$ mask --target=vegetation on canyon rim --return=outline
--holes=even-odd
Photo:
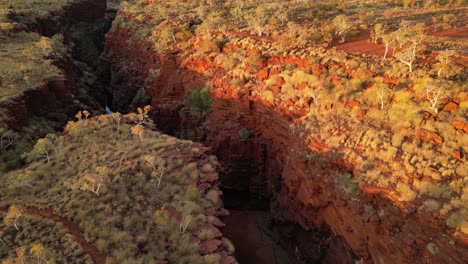
[[[328,150],[343,152],[342,158],[355,164],[353,175],[344,175],[335,180],[338,186],[350,186],[350,195],[354,195],[358,189],[350,185],[388,189],[400,206],[419,205],[422,213],[436,213],[446,218],[446,224],[467,234],[467,165],[465,158],[468,144],[466,131],[467,93],[465,66],[456,56],[466,56],[466,48],[456,39],[433,36],[440,30],[450,30],[462,24],[466,15],[455,7],[464,6],[459,1],[388,1],[349,3],[344,1],[320,2],[313,5],[303,1],[265,1],[260,4],[252,1],[230,1],[223,5],[213,2],[187,3],[132,1],[122,3],[121,16],[116,20],[111,31],[126,30],[134,32],[128,41],[130,45],[152,42],[155,53],[178,52],[183,59],[180,65],[206,78],[212,90],[223,94],[225,84],[238,92],[239,97],[259,98],[272,105],[294,114],[309,113],[292,129],[306,138],[317,138],[324,142]],[[367,31],[370,35],[367,44],[378,50],[380,54],[350,52],[343,48],[349,39],[358,38]],[[152,84],[150,71],[157,72],[161,69],[148,69],[148,83]]]
[[[0,0],[0,7],[0,144],[0,171],[5,172],[20,165],[22,161],[21,154],[30,150],[38,138],[62,129],[77,108],[76,101],[85,102],[90,107],[89,92],[83,82],[71,83],[70,75],[72,71],[76,73],[77,69],[84,71],[91,71],[99,52],[93,41],[96,37],[87,35],[82,33],[96,34],[104,28],[106,21],[102,19],[95,23],[85,22],[79,22],[68,24],[63,21],[64,8],[74,1],[18,1]],[[63,99],[63,93],[68,93],[61,85],[72,86],[72,92],[76,100],[72,104],[71,97]],[[40,25],[45,20],[54,21],[54,28],[41,29]],[[18,116],[28,119],[26,124],[14,127],[10,125],[20,122]],[[36,105],[35,110],[22,109],[21,103]],[[50,94],[47,103],[35,97],[47,97],[43,94]],[[80,62],[71,56],[74,51],[80,56]],[[46,107],[50,104],[54,105],[58,103],[60,107]],[[41,35],[43,30],[47,30],[50,34]],[[53,82],[57,82],[59,87],[54,87]],[[27,98],[36,101],[29,103]],[[55,102],[51,103],[51,98],[55,98]]]
[[[63,9],[75,1],[8,1],[0,0],[0,168],[3,183],[0,210],[0,256],[2,263],[130,263],[147,263],[153,261],[169,261],[175,263],[218,263],[223,258],[218,251],[225,247],[229,255],[233,253],[232,243],[223,237],[216,251],[204,248],[203,243],[222,237],[215,227],[221,225],[216,210],[221,208],[220,193],[215,184],[217,162],[215,157],[204,154],[206,148],[192,142],[178,140],[154,131],[154,126],[147,116],[150,107],[139,108],[136,114],[122,115],[118,113],[91,118],[87,109],[78,113],[76,122],[69,122],[61,137],[56,135],[66,117],[67,109],[58,109],[43,116],[30,116],[28,125],[18,128],[10,127],[12,112],[28,91],[43,91],[51,80],[64,78],[64,62],[70,62],[80,69],[89,70],[90,66],[70,58],[73,42],[85,39],[72,34],[80,33],[78,28],[64,37],[60,34],[47,37],[32,32],[40,21],[50,19],[53,14],[60,24]],[[148,99],[143,90],[135,105],[147,104]],[[21,169],[7,173],[21,164]],[[48,135],[35,142],[39,135]],[[202,178],[207,174],[211,175],[209,179]]]
[[[0,108],[0,147],[2,151],[0,151],[0,172],[17,166],[20,162],[18,158],[22,152],[26,151],[31,147],[31,143],[37,136],[52,132],[62,126],[63,121],[67,118],[63,113],[56,113],[54,119],[59,121],[44,120],[40,118],[32,118],[28,126],[21,128],[20,131],[14,131],[9,128],[7,124],[11,118],[7,110],[12,105],[28,91],[33,91],[45,86],[48,80],[59,78],[63,78],[63,74],[56,65],[53,64],[55,59],[67,56],[66,47],[62,44],[63,38],[61,35],[56,35],[51,38],[42,37],[35,33],[27,32],[19,32],[9,35],[3,35],[0,32],[0,58]],[[54,113],[48,113],[52,116]]]
[[[205,120],[212,110],[210,92],[224,93],[226,85],[237,92],[236,97],[254,99],[293,115],[302,116],[290,130],[310,141],[319,139],[326,147],[319,151],[310,149],[304,152],[304,158],[339,163],[344,160],[352,162],[356,170],[328,179],[343,196],[355,198],[368,187],[389,190],[396,204],[403,207],[416,205],[420,214],[431,214],[441,218],[456,232],[468,233],[468,165],[466,161],[468,142],[466,64],[466,45],[457,39],[435,35],[465,25],[464,2],[454,0],[352,1],[197,1],[138,1],[124,1],[111,31],[125,30],[133,32],[130,46],[149,41],[155,54],[180,54],[183,66],[208,79],[207,88],[188,93],[185,102],[191,113]],[[217,253],[200,254],[202,242],[220,237],[213,227],[219,220],[208,210],[220,204],[218,190],[198,188],[203,176],[215,174],[216,158],[199,154],[203,147],[198,144],[169,137],[151,129],[155,126],[148,118],[149,108],[140,108],[135,114],[123,115],[119,114],[91,117],[89,111],[79,111],[74,122],[69,122],[61,136],[53,134],[66,117],[64,113],[49,114],[48,119],[32,118],[28,126],[16,130],[7,126],[8,109],[24,92],[36,89],[48,80],[63,76],[59,61],[71,53],[61,34],[45,37],[27,30],[28,26],[61,9],[72,1],[0,1],[0,171],[11,171],[2,176],[1,194],[0,255],[5,263],[26,262],[91,262],[92,257],[70,232],[70,226],[58,224],[57,219],[69,220],[100,253],[116,263],[146,263],[157,260],[173,263],[219,263],[221,256]],[[363,34],[369,34],[369,45],[380,50],[379,54],[347,51],[345,45]],[[241,127],[233,137],[244,141],[255,137],[255,127]],[[135,95],[132,106],[140,106],[152,101],[142,86]],[[146,84],[159,77],[160,69],[148,68]],[[234,248],[224,237],[221,245],[231,254]],[[433,255],[439,251],[432,241],[426,247]],[[35,142],[38,134],[47,136]],[[45,218],[43,211],[52,213]]]
[[[215,253],[201,256],[199,243],[218,236],[211,224],[219,220],[207,210],[220,204],[219,193],[214,189],[199,189],[199,183],[205,175],[215,172],[217,162],[215,157],[203,155],[201,146],[190,141],[178,140],[149,129],[151,123],[147,117],[148,107],[135,114],[122,115],[118,113],[90,118],[86,113],[78,113],[76,122],[69,122],[62,136],[49,135],[37,142],[34,148],[27,156],[32,163],[26,167],[3,176],[1,208],[9,208],[8,213],[2,216],[3,220],[0,231],[3,246],[0,250],[0,257],[11,259],[38,259],[37,247],[43,247],[46,257],[59,262],[89,262],[89,258],[77,244],[74,238],[69,236],[65,227],[39,215],[27,211],[28,207],[45,210],[71,221],[81,230],[86,240],[96,245],[97,249],[114,263],[124,263],[131,259],[136,263],[146,263],[156,260],[167,260],[173,263],[218,263],[220,256]],[[133,132],[136,126],[144,126],[143,131]],[[224,240],[227,246],[231,242]]]

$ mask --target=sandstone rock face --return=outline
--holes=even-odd
[[[21,95],[14,98],[3,101],[0,101],[0,109],[6,109],[7,116],[6,123],[10,128],[19,129],[23,126],[26,125],[31,115],[40,115],[45,113],[52,112],[58,109],[62,109],[66,112],[71,115],[75,112],[76,108],[73,107],[74,103],[68,85],[64,79],[56,79],[38,84],[36,88],[26,91]]]
[[[224,169],[219,178],[224,188],[249,191],[252,197],[271,200],[271,213],[277,221],[298,223],[305,233],[311,231],[327,234],[327,239],[317,239],[326,250],[312,250],[311,246],[300,247],[308,254],[310,260],[334,263],[352,263],[359,258],[365,263],[465,263],[468,258],[467,243],[461,239],[455,241],[445,226],[445,219],[437,219],[399,201],[393,193],[387,190],[359,188],[359,192],[351,194],[336,187],[333,180],[337,176],[354,170],[353,164],[343,160],[330,161],[305,157],[304,152],[311,150],[323,150],[323,144],[313,136],[306,138],[298,132],[291,129],[291,125],[304,115],[304,109],[286,108],[263,101],[260,97],[240,93],[228,83],[214,81],[214,87],[211,91],[212,111],[207,120],[205,134],[201,140],[213,149]],[[137,75],[145,79],[145,91],[152,96],[153,117],[159,128],[166,132],[175,133],[184,125],[178,115],[186,92],[204,86],[207,77],[200,72],[212,71],[213,76],[220,75],[202,58],[186,62],[180,54],[155,55],[150,42],[138,41],[131,46],[126,43],[133,33],[125,29],[119,29],[107,36],[106,49],[113,54],[110,68],[123,68],[122,59],[133,68],[124,74],[128,77]],[[267,65],[272,66],[286,62],[317,71],[324,70],[322,65],[311,65],[299,58],[289,57],[268,58]],[[434,144],[441,144],[442,138],[434,132],[420,129],[417,134],[421,139]],[[428,243],[435,243],[440,252],[434,255],[425,249]],[[272,93],[278,93],[285,81],[279,76],[274,79],[277,86]],[[246,127],[252,136],[247,139],[239,139],[239,131]],[[147,79],[150,68],[158,69],[158,77]],[[259,78],[266,78],[266,72],[259,72]],[[386,79],[387,83],[396,83],[396,80]],[[125,89],[135,91],[136,87],[132,86]],[[365,119],[365,111],[358,114]],[[122,88],[112,87],[120,93]],[[349,107],[359,107],[355,102]],[[333,78],[336,83],[340,82],[339,78]],[[332,109],[332,105],[324,107]]]

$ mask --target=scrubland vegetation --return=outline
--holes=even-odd
[[[225,93],[235,99],[259,101],[297,119],[291,130],[305,139],[306,143],[320,141],[326,147],[321,151],[306,150],[303,157],[333,164],[351,163],[355,169],[332,178],[328,175],[315,175],[333,184],[340,195],[354,199],[371,188],[381,190],[400,207],[414,206],[422,214],[430,214],[444,220],[455,232],[468,233],[468,166],[466,160],[468,149],[468,94],[466,80],[466,38],[450,35],[458,28],[466,28],[465,2],[456,0],[306,1],[149,1],[121,1],[121,10],[111,29],[111,34],[121,30],[132,32],[128,46],[149,42],[155,55],[179,56],[181,70],[192,72],[206,80],[206,87],[188,92],[182,114],[196,116],[202,123],[196,132],[185,137],[198,139],[212,110],[210,92]],[[63,114],[51,113],[48,120],[32,117],[28,125],[15,130],[7,126],[8,109],[26,92],[39,88],[49,80],[64,76],[57,63],[70,53],[60,33],[49,38],[25,30],[40,18],[54,13],[71,1],[0,1],[0,169],[2,173],[0,189],[0,257],[3,263],[90,263],[101,257],[112,263],[220,263],[219,251],[204,253],[202,243],[221,236],[213,226],[220,225],[214,209],[220,207],[219,191],[207,179],[216,175],[217,159],[206,155],[202,146],[190,141],[179,140],[159,133],[149,118],[149,107],[139,108],[137,113],[124,115],[118,113],[94,117],[86,110],[80,111],[60,135],[53,134],[67,117]],[[232,137],[245,141],[255,137],[256,127],[241,127]],[[152,102],[144,88],[140,87],[131,103],[135,107]],[[147,67],[146,81],[158,78],[161,69]],[[231,255],[235,249],[229,240],[223,238],[221,247]],[[428,243],[427,250],[437,252],[435,244]],[[364,211],[372,211],[374,207],[364,204]],[[82,70],[90,70],[89,66],[80,64]],[[83,39],[78,33],[72,39]],[[37,135],[47,135],[36,141]]]
[[[21,161],[20,154],[29,150],[37,137],[52,132],[62,126],[67,117],[62,113],[49,113],[52,118],[45,119],[32,116],[28,125],[14,130],[7,124],[17,122],[10,111],[20,111],[22,99],[26,92],[45,88],[50,80],[65,78],[62,70],[57,66],[57,62],[67,57],[69,50],[63,43],[63,35],[57,34],[49,38],[29,31],[28,24],[36,22],[37,17],[45,16],[62,8],[71,1],[12,1],[0,0],[0,7],[0,136],[2,142],[0,148],[0,171],[5,171],[17,167]]]
[[[218,93],[237,91],[239,98],[260,99],[276,108],[302,117],[299,125],[292,129],[304,137],[321,139],[331,153],[341,152],[344,159],[353,163],[355,167],[353,175],[344,175],[333,181],[350,196],[356,193],[356,183],[363,192],[368,188],[379,188],[390,191],[402,206],[418,205],[422,212],[434,213],[443,217],[449,227],[468,233],[468,200],[466,155],[468,143],[466,124],[468,94],[466,80],[466,65],[463,61],[466,55],[466,45],[454,37],[436,35],[441,31],[450,31],[465,26],[464,2],[460,1],[265,1],[229,1],[223,5],[217,1],[208,1],[184,3],[164,2],[131,1],[122,3],[122,12],[110,31],[127,30],[134,32],[129,44],[150,41],[156,53],[170,53],[176,51],[182,59],[181,66],[207,79],[207,85]],[[362,52],[350,50],[348,45],[358,41],[362,47]],[[249,137],[242,131],[242,138]]]
[[[20,154],[28,150],[37,136],[46,134],[62,127],[64,122],[68,117],[59,111],[55,113],[46,113],[51,117],[47,120],[36,117],[32,117],[28,125],[16,130],[16,131],[8,126],[9,122],[17,122],[10,111],[21,111],[21,101],[26,92],[46,88],[49,81],[59,78],[64,78],[63,73],[54,63],[57,59],[65,57],[67,52],[65,47],[62,43],[63,39],[62,35],[56,35],[51,38],[42,37],[35,33],[21,31],[7,35],[0,32],[0,114],[0,171],[4,171],[15,167],[20,163]]]
[[[63,17],[66,8],[77,1],[34,1],[30,0],[22,1],[14,1],[0,0],[0,136],[1,140],[0,157],[0,172],[4,172],[19,166],[22,162],[21,153],[30,151],[36,139],[52,132],[61,130],[77,107],[78,100],[71,102],[71,94],[91,108],[94,103],[87,90],[89,86],[81,79],[79,71],[91,71],[95,65],[100,52],[94,40],[99,39],[99,33],[106,28],[106,20],[102,19],[95,23],[89,22],[80,22],[79,18]],[[63,23],[68,19],[78,19],[70,23]]]
[[[39,86],[43,86],[46,81],[55,78],[62,76],[62,72],[57,67],[53,65],[53,60],[50,58],[62,58],[65,54],[65,48],[62,44],[63,36],[57,35],[52,38],[42,37],[34,33],[19,32],[9,36],[4,36],[0,35],[0,42],[1,46],[0,55],[2,59],[0,62],[0,72],[2,88],[0,94],[2,100],[11,100],[11,98],[20,94],[27,90],[35,89]]]
[[[66,54],[66,49],[63,45],[63,36],[57,35],[51,38],[41,36],[35,33],[26,32],[29,24],[37,23],[38,17],[44,17],[48,16],[52,13],[62,9],[65,5],[71,2],[70,0],[56,1],[35,1],[31,0],[21,1],[0,0],[0,42],[1,46],[0,55],[2,59],[0,63],[0,95],[2,100],[6,100],[8,96],[12,96],[25,90],[35,88],[38,84],[51,78],[59,76],[61,72],[53,63],[53,59],[62,59]]]
[[[20,258],[20,249],[33,259],[35,255],[32,248],[36,245],[42,245],[57,263],[65,262],[82,263],[89,262],[89,258],[76,244],[76,239],[60,224],[30,212],[32,208],[46,211],[70,221],[82,232],[85,239],[95,246],[100,253],[108,257],[108,263],[146,263],[165,260],[171,263],[207,263],[207,259],[215,258],[217,253],[200,257],[200,241],[219,237],[209,229],[218,220],[212,208],[216,208],[220,202],[219,195],[215,188],[200,189],[200,183],[207,174],[214,173],[217,165],[216,157],[204,155],[201,146],[192,142],[178,140],[150,129],[152,124],[147,117],[148,108],[140,109],[138,114],[122,115],[118,113],[90,118],[84,110],[77,115],[78,121],[68,123],[63,136],[50,135],[37,141],[33,150],[24,156],[32,163],[26,167],[3,176],[1,208],[9,208],[8,214],[3,214],[0,235],[3,244],[0,253],[2,258]],[[140,133],[133,133],[136,126],[142,126]]]

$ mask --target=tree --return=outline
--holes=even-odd
[[[82,112],[85,117],[86,120],[88,118],[90,114],[87,110],[83,110]]]
[[[426,97],[429,101],[430,102],[430,106],[429,108],[435,111],[436,115],[438,112],[437,103],[439,99],[443,96],[443,89],[440,87],[435,87],[431,86],[433,87],[428,87],[426,90]]]
[[[264,28],[270,16],[270,11],[263,5],[259,5],[254,9],[253,9],[246,11],[243,15],[249,26],[253,28],[257,33],[258,37],[263,35]]]
[[[30,253],[35,257],[36,257],[37,261],[38,264],[47,263],[55,263],[51,252],[40,243],[36,243],[32,245],[30,249]]]
[[[154,155],[145,155],[141,158],[152,168],[151,177],[157,180],[158,181],[157,188],[159,191],[161,183],[163,175],[166,169],[164,164],[164,160],[162,158],[153,156]]]
[[[78,179],[75,183],[68,185],[72,189],[78,189],[88,191],[90,191],[98,196],[100,195],[100,191],[104,183],[108,180],[110,171],[108,167],[104,166],[97,166],[94,171],[95,172],[86,174]]]
[[[50,162],[50,156],[52,151],[55,150],[55,146],[57,138],[58,137],[54,134],[49,134],[44,138],[42,138],[38,140],[33,149],[30,153],[24,154],[23,156],[29,160],[34,161],[34,160],[43,159],[47,160],[47,162]]]
[[[205,18],[202,23],[197,30],[200,31],[204,31],[209,35],[211,35],[211,32],[215,31],[219,31],[224,32],[227,30],[228,22],[226,18],[227,17],[225,13],[219,12],[210,12]]]
[[[412,72],[413,67],[413,63],[416,58],[416,54],[419,44],[421,44],[425,36],[423,29],[425,24],[419,23],[414,26],[410,27],[408,22],[404,21],[400,23],[400,29],[393,33],[395,37],[395,40],[399,42],[399,49],[404,49],[395,55],[396,58],[409,67],[409,72]]]
[[[386,30],[386,26],[379,23],[375,24],[373,29],[371,33],[371,38],[373,42],[373,43],[377,44],[379,40],[383,38],[384,35]]]
[[[186,102],[189,106],[191,110],[199,113],[202,119],[204,119],[206,115],[210,113],[211,111],[211,99],[208,91],[205,87],[205,89],[200,89],[194,90],[188,93],[186,97]]]
[[[365,29],[369,28],[370,26],[374,24],[376,20],[374,11],[361,11],[359,15],[360,21],[361,23],[360,28]]]
[[[416,46],[413,46],[395,54],[395,57],[401,62],[405,64],[409,67],[409,72],[412,72],[413,68],[413,62],[415,61],[416,57]]]
[[[84,116],[86,120],[88,118],[90,114],[89,111],[85,110],[82,111],[80,111],[74,116],[79,120],[81,120],[83,117]]]
[[[380,109],[383,109],[384,105],[384,101],[385,97],[387,97],[389,92],[389,88],[388,84],[386,84],[382,82],[377,82],[379,83],[374,84],[376,89],[376,93],[379,99],[381,104]]]
[[[18,206],[10,206],[4,220],[5,225],[10,226],[14,226],[19,232],[18,220],[19,222],[20,217],[22,217],[24,212],[23,208],[22,208]]]
[[[419,23],[411,27],[409,21],[402,21],[398,30],[393,33],[396,41],[399,43],[399,48],[401,49],[403,48],[409,43],[416,46],[420,44],[424,38],[425,35],[424,30],[425,25],[423,23]]]
[[[393,35],[395,39],[399,44],[399,48],[401,49],[407,43],[409,38],[410,38],[409,23],[408,21],[404,20],[400,22],[398,30],[393,33]]]
[[[82,111],[80,111],[74,116],[79,120],[81,120],[83,116]]]
[[[429,109],[433,110],[437,115],[438,109],[437,105],[441,98],[447,96],[451,86],[450,83],[442,79],[436,79],[429,77],[427,77],[422,79],[415,83],[414,88],[413,88],[418,95],[422,97],[425,96],[429,103]]]
[[[13,146],[15,142],[15,141],[19,136],[18,134],[11,130],[9,130],[3,127],[0,127],[0,150],[5,150],[11,146]]]
[[[138,124],[150,124],[147,122],[149,118],[149,112],[151,108],[151,106],[147,105],[143,108],[138,107],[137,110],[138,114],[137,115],[138,120]]]
[[[353,26],[349,21],[347,16],[345,15],[339,15],[335,17],[332,22],[335,27],[335,32],[336,30],[337,35],[341,37],[341,41],[344,42],[347,34],[353,27]]]
[[[180,233],[185,233],[186,230],[192,219],[192,217],[191,213],[187,213],[189,214],[185,214],[183,218],[181,224],[180,222],[179,229]]]
[[[332,25],[324,24],[322,24],[319,29],[320,31],[320,36],[325,45],[325,47],[327,47],[332,43],[333,39],[333,37],[334,29]]]
[[[114,113],[112,113],[111,116],[116,123],[117,125],[117,130],[119,133],[120,129],[120,124],[122,119],[122,115],[118,112]]]
[[[456,52],[453,50],[447,50],[443,51],[440,51],[437,56],[436,58],[438,62],[434,65],[434,67],[437,71],[437,76],[440,78],[443,74],[448,75],[449,75],[452,70],[453,65],[453,61],[451,57],[455,56]]]
[[[137,123],[135,124],[144,125],[153,125],[153,124],[149,118],[149,112],[151,108],[152,107],[148,105],[143,108],[138,107],[137,109],[137,113],[131,113],[126,115],[127,118],[131,121]]]
[[[33,175],[31,171],[27,170],[27,171],[20,173],[17,175],[15,177],[16,186],[19,187],[26,186],[32,188],[33,188],[33,182],[32,184]]]
[[[159,34],[159,38],[158,43],[163,43],[166,50],[169,49],[169,44],[172,40],[176,44],[175,33],[174,29],[169,25],[165,25],[167,26],[163,27]]]
[[[383,55],[383,60],[385,60],[387,56],[389,48],[391,45],[395,40],[394,35],[392,34],[385,34],[383,35],[382,36],[382,41],[384,44],[385,48],[384,57]]]
[[[49,38],[45,37],[41,37],[39,41],[40,42],[36,42],[36,46],[41,49],[44,55],[46,56],[50,55],[50,54],[52,50],[52,43]]]
[[[140,124],[138,124],[134,126],[131,129],[131,133],[138,136],[141,142],[143,143],[144,137],[144,126]]]
[[[280,22],[281,26],[282,26],[286,25],[289,21],[290,18],[289,17],[288,10],[285,5],[281,5],[275,10],[274,15],[274,17]]]

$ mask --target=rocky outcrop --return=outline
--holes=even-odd
[[[44,115],[51,112],[54,112],[59,109],[64,114],[71,115],[77,111],[77,108],[74,102],[67,83],[66,79],[52,79],[38,84],[36,88],[27,91],[20,95],[13,98],[8,98],[0,101],[0,109],[5,109],[6,113],[4,121],[8,127],[15,129],[19,129],[26,124],[32,115]]]
[[[36,32],[41,35],[49,37],[62,32],[63,29],[66,28],[76,21],[90,22],[95,21],[104,17],[107,6],[107,0],[85,0],[83,1],[72,1],[62,9],[51,12],[48,16],[41,17],[37,20],[33,21],[26,25],[29,30]],[[22,16],[22,13],[17,14],[13,13],[11,16],[13,20],[18,20],[17,16]]]
[[[305,239],[295,248],[305,255],[303,259],[333,263],[353,263],[356,259],[368,263],[465,263],[468,258],[467,242],[463,235],[455,236],[446,228],[444,217],[436,217],[400,200],[392,191],[376,188],[370,188],[364,185],[352,186],[337,181],[341,176],[355,173],[354,164],[330,153],[322,153],[310,158],[306,153],[326,151],[326,145],[313,135],[306,137],[301,131],[293,130],[291,126],[308,112],[307,104],[299,105],[292,99],[281,105],[272,103],[252,94],[248,91],[242,92],[231,84],[216,79],[224,72],[205,58],[185,60],[182,53],[157,54],[149,41],[135,39],[129,29],[116,26],[106,37],[107,66],[101,71],[107,73],[108,84],[117,73],[123,80],[137,76],[143,81],[143,86],[152,99],[152,116],[159,128],[174,135],[183,126],[179,114],[186,92],[204,86],[208,78],[213,78],[214,87],[211,91],[212,109],[205,126],[205,135],[200,139],[207,145],[211,147],[221,162],[224,170],[220,176],[223,187],[233,189],[248,190],[254,199],[271,201],[271,212],[276,221],[298,223],[304,232],[321,233],[321,238],[313,240],[321,245],[318,250],[310,250]],[[109,89],[115,95],[114,102],[120,109],[125,111],[126,98],[135,94],[140,87],[128,82],[124,85],[111,85]],[[289,63],[315,71],[321,71],[324,66],[311,65],[296,56],[280,56],[267,59],[268,66]],[[417,135],[422,139],[440,145],[441,137],[422,129]],[[256,75],[261,80],[273,74],[268,70],[259,70]],[[239,137],[240,129],[247,129],[250,135],[247,139]],[[284,84],[284,80],[277,77],[277,90]],[[351,102],[347,105],[351,108],[359,107],[359,102]],[[157,69],[157,76],[151,76],[150,69]],[[331,80],[336,84],[342,81],[336,76]],[[324,105],[322,109],[333,109],[334,105]],[[362,108],[358,115],[363,118],[366,113]],[[128,45],[130,38],[134,45]]]
[[[61,70],[63,74],[61,78],[49,79],[44,80],[25,92],[17,95],[13,98],[3,98],[0,101],[0,109],[4,109],[6,115],[1,117],[1,122],[5,122],[8,127],[18,130],[28,123],[29,118],[33,115],[41,116],[56,112],[69,116],[73,116],[78,111],[79,105],[74,98],[81,74],[80,70],[74,64],[70,54],[66,54],[64,58],[49,58],[54,60],[54,64]],[[105,14],[107,3],[105,0],[88,0],[84,1],[72,1],[60,10],[52,12],[47,16],[42,17],[30,24],[23,25],[22,30],[29,31],[34,31],[41,35],[50,37],[56,34],[60,34],[68,28],[79,22],[91,22],[103,18]],[[11,20],[21,20],[21,14],[10,13]]]
[[[436,133],[435,132],[423,129],[419,129],[416,134],[424,141],[428,142],[432,144],[436,144],[438,145],[442,144],[443,140],[441,136]]]

